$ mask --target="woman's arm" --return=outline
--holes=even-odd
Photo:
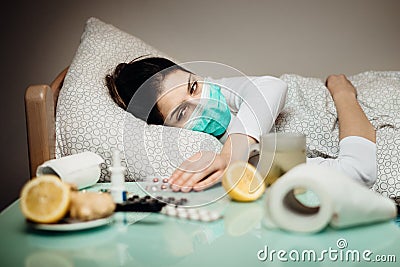
[[[232,163],[240,160],[247,161],[250,153],[250,145],[257,142],[262,134],[270,131],[278,115],[284,106],[287,90],[287,84],[281,80],[277,78],[269,76],[263,76],[259,77],[236,77],[226,78],[210,81],[221,86],[224,95],[231,110],[235,115],[232,119],[227,131],[228,137],[222,149],[220,154],[204,151],[197,153],[182,164],[172,175],[170,179],[171,184],[174,191],[179,191],[188,192],[193,189],[197,191],[207,188],[219,182],[226,168]]]
[[[341,140],[346,137],[351,136],[358,136],[363,137],[375,143],[376,142],[375,129],[369,121],[357,100],[357,91],[345,75],[332,75],[327,78],[326,85],[331,94],[335,104],[337,112],[339,124],[339,139]]]
[[[359,182],[368,186],[372,186],[377,178],[376,156],[375,131],[359,104],[357,100],[357,92],[353,85],[347,79],[344,75],[332,75],[327,78],[326,84],[334,101],[337,110],[339,125],[339,145],[340,149],[338,157],[334,159],[314,158],[308,158],[306,163],[322,165],[334,168],[346,174],[350,177]]]
[[[220,85],[223,93],[231,110],[235,114],[227,130],[227,135],[236,134],[242,134],[247,135],[259,141],[260,136],[271,131],[277,117],[283,108],[285,103],[287,92],[287,84],[279,78],[268,76],[252,76],[248,77],[233,77],[210,80],[214,83]]]

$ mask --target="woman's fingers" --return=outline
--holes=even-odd
[[[186,172],[182,172],[182,173],[178,178],[173,181],[172,189],[175,191],[189,192],[195,184],[209,175],[216,170],[216,164],[211,164],[211,165],[201,171],[191,171],[187,170]]]
[[[185,192],[190,192],[193,188],[193,186],[203,179],[209,175],[208,171],[204,171],[204,172],[193,174],[189,174],[189,175],[184,178],[186,178],[182,184],[180,186],[180,191]]]
[[[224,171],[219,170],[210,175],[207,179],[198,183],[193,186],[193,190],[196,191],[201,191],[214,185],[219,182],[220,182],[222,176],[224,172]]]
[[[182,190],[184,185],[186,184],[189,179],[196,179],[197,176],[199,176],[199,173],[185,172],[184,172],[175,180],[173,182],[171,186],[171,187],[173,190],[174,191],[184,191],[186,190]]]
[[[169,183],[173,184],[174,182],[175,181],[182,175],[183,171],[181,169],[177,168],[172,174],[170,178],[169,179]]]
[[[204,181],[208,181],[214,173],[219,171],[219,167],[218,169],[219,164],[217,163],[210,166],[205,170],[201,172],[193,174],[187,176],[187,178],[184,183],[181,184],[181,191],[184,192],[188,192],[192,190],[194,186],[204,179]]]
[[[193,166],[196,162],[200,160],[202,156],[202,154],[200,151],[189,158],[184,161],[172,174],[169,180],[169,181],[171,184],[175,182],[180,180],[182,175],[188,171],[195,172],[197,167]]]
[[[202,153],[201,158],[197,154],[184,162],[179,169],[175,171],[172,175],[170,179],[171,188],[176,191],[188,192],[192,190],[195,185],[205,177],[207,181],[211,176],[215,172],[222,169],[224,171],[226,164],[223,157],[213,152],[208,152],[206,151]],[[206,178],[208,175],[210,177]]]

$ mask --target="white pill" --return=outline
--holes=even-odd
[[[204,215],[200,215],[200,220],[204,222],[208,222],[212,220],[211,219],[208,214],[202,214]]]
[[[170,208],[172,207],[166,209],[166,214],[170,216],[176,216],[177,214],[177,212],[175,208]]]
[[[200,214],[207,214],[210,212],[208,210],[203,208],[204,209],[199,209],[198,212]]]
[[[213,221],[216,220],[220,218],[220,214],[214,211],[212,212],[210,212],[209,217],[210,215],[210,219]]]
[[[163,207],[160,212],[162,214],[167,214],[167,210],[166,207]]]
[[[183,212],[187,213],[185,208],[179,207],[176,208],[176,209],[179,214],[179,212]]]
[[[189,213],[189,218],[192,220],[199,220],[200,219],[200,215],[197,213],[191,213],[190,215]]]
[[[178,212],[178,217],[182,219],[187,219],[188,218],[188,214],[185,212]]]
[[[172,206],[168,205],[164,206],[164,208],[168,211],[172,210],[176,210],[176,208]]]
[[[187,209],[187,212],[190,214],[198,214],[198,210],[197,209],[189,208],[191,209]]]
[[[183,210],[185,211],[179,210],[181,211],[177,211],[178,215],[186,216],[187,217],[189,215],[187,211]]]
[[[176,216],[177,214],[178,213],[174,210],[169,210],[171,211],[167,211],[167,215],[172,216]]]
[[[153,192],[157,191],[158,190],[156,186],[152,186],[151,189]]]

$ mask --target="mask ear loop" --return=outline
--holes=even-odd
[[[199,103],[198,103],[196,107],[193,111],[191,115],[187,121],[184,125],[183,128],[186,129],[190,129],[190,130],[194,128],[195,126],[196,121],[200,119],[203,112],[204,106],[201,102]]]

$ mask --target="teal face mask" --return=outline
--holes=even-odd
[[[231,114],[225,98],[221,92],[221,88],[217,85],[204,81],[200,102],[194,110],[184,128],[202,132],[208,133],[216,137],[222,135],[226,130],[230,122],[231,118]]]

